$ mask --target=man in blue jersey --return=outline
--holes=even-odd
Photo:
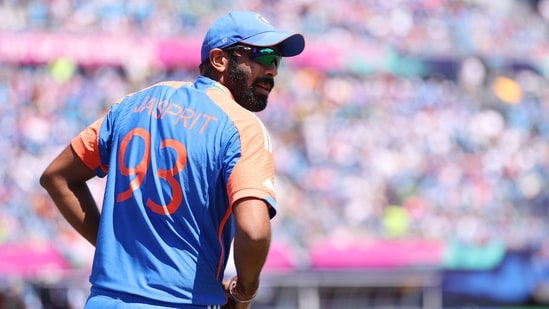
[[[259,278],[270,247],[271,233],[270,219],[276,214],[276,198],[274,190],[274,163],[269,135],[263,124],[253,113],[264,109],[282,58],[296,56],[303,51],[305,43],[302,34],[278,31],[261,15],[248,11],[234,11],[216,20],[204,37],[201,52],[200,76],[193,82],[162,82],[128,95],[116,102],[106,114],[81,132],[43,172],[40,181],[68,222],[96,248],[90,277],[91,291],[84,308],[248,308],[259,287]],[[95,176],[107,178],[102,208],[97,207],[86,182]],[[223,279],[232,243],[236,276],[230,280]]]

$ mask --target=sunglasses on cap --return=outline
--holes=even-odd
[[[229,51],[236,51],[240,50],[252,52],[250,54],[250,58],[265,67],[270,66],[274,62],[276,67],[278,68],[282,57],[277,51],[272,48],[266,47],[261,47],[263,48],[258,47],[239,45],[236,45],[225,48],[224,50]]]

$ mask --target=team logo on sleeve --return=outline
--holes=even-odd
[[[276,190],[274,188],[274,184],[272,180],[270,179],[266,179],[262,184],[268,189],[272,191]]]

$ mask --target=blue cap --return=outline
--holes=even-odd
[[[247,45],[262,47],[277,46],[282,57],[290,57],[298,55],[304,50],[305,42],[303,35],[298,33],[285,32],[276,30],[266,18],[257,13],[249,11],[233,11],[215,21],[211,26],[205,36],[202,44],[201,53],[201,61],[208,59],[210,51],[215,48],[222,49],[238,43],[244,43]]]

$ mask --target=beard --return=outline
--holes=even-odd
[[[268,96],[266,95],[258,94],[254,92],[254,86],[259,83],[268,84],[273,88],[274,86],[274,82],[273,78],[265,77],[255,79],[251,86],[247,86],[248,84],[249,74],[238,66],[236,61],[230,61],[228,71],[229,78],[226,86],[232,93],[237,103],[246,109],[253,112],[259,112],[264,110],[267,105]]]

